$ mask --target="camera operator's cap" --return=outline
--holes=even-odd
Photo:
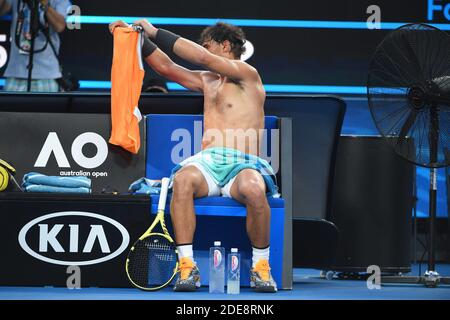
[[[214,241],[214,246],[220,246],[221,245],[221,241]]]
[[[237,253],[238,251],[238,249],[236,248],[231,248],[231,252],[233,253]]]

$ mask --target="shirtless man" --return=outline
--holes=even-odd
[[[252,266],[250,283],[252,287],[261,292],[276,292],[277,288],[269,270],[270,210],[266,196],[275,194],[277,190],[271,175],[261,174],[262,169],[273,173],[272,169],[266,161],[258,157],[261,130],[264,128],[264,110],[265,92],[260,76],[255,68],[239,59],[244,52],[245,37],[242,30],[235,26],[223,23],[218,23],[205,29],[201,34],[200,45],[163,29],[158,29],[146,20],[138,20],[133,24],[141,26],[149,39],[144,43],[143,51],[146,62],[159,74],[187,88],[204,93],[204,134],[202,142],[202,152],[182,162],[173,177],[173,194],[171,204],[171,216],[179,255],[180,275],[174,287],[174,291],[193,291],[200,286],[200,274],[194,260],[192,246],[196,223],[194,208],[194,198],[217,195],[231,197],[246,205],[247,212],[246,229],[253,248]],[[164,52],[171,52],[191,63],[202,67],[208,71],[192,71],[174,63]],[[115,27],[130,27],[122,21],[116,21],[109,26],[112,33]]]

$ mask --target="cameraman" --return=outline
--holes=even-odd
[[[11,37],[11,46],[8,65],[4,75],[6,79],[4,91],[27,91],[28,68],[29,62],[29,52],[31,36],[30,21],[31,13],[27,3],[35,0],[0,0],[0,15],[4,15],[12,10]],[[42,52],[38,52],[47,44],[47,39],[41,28],[35,37],[33,67],[32,74],[31,91],[40,92],[59,92],[59,85],[56,79],[61,78],[61,74],[58,61],[49,43]],[[48,27],[48,31],[49,37],[55,48],[56,52],[59,52],[60,40],[58,33],[64,32],[66,25],[66,20],[67,11],[71,4],[69,0],[39,0],[39,20],[42,25]],[[21,48],[18,48],[15,39],[16,29],[19,15],[23,17],[23,26],[19,42]]]

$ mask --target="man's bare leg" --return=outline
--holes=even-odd
[[[231,188],[230,192],[232,197],[238,201],[246,205],[247,211],[246,229],[252,246],[258,248],[265,248],[269,246],[270,236],[270,208],[266,196],[266,188],[264,180],[260,173],[252,169],[244,169],[237,175],[236,179]]]
[[[208,186],[206,181],[201,172],[195,166],[189,166],[184,168],[183,168],[175,174],[173,185],[173,191],[171,203],[171,218],[174,229],[176,243],[179,245],[192,243],[196,226],[196,220],[193,202],[195,198],[206,196],[208,195]]]
[[[269,205],[266,196],[266,188],[264,180],[260,173],[255,170],[249,169],[245,169],[238,174],[235,181],[231,187],[230,193],[233,198],[246,205],[247,211],[246,229],[252,246],[252,269],[250,273],[250,282],[257,292],[277,292],[277,286],[271,275],[269,263],[269,256],[270,250],[269,246],[270,238],[270,220],[271,214]]]
[[[173,192],[171,204],[171,216],[175,234],[175,240],[177,244],[179,263],[179,276],[174,287],[174,291],[194,291],[200,287],[200,273],[198,268],[195,263],[193,253],[193,247],[192,243],[196,226],[196,218],[193,204],[194,198],[208,195],[208,186],[206,181],[202,174],[196,167],[189,166],[182,169],[175,175],[173,183]]]

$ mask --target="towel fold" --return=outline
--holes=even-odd
[[[33,184],[38,185],[42,185],[58,187],[73,188],[91,188],[91,180],[86,177],[71,177],[49,176],[35,172],[31,172],[24,175],[23,180],[23,184],[26,185]]]
[[[89,194],[91,193],[91,189],[82,187],[75,188],[57,187],[52,186],[38,185],[31,184],[23,188],[27,191],[25,192],[34,192],[55,193],[76,193]]]
[[[86,177],[71,177],[49,176],[35,172],[31,172],[24,175],[22,185],[23,189],[27,192],[43,192],[66,193],[91,193],[91,180]]]

